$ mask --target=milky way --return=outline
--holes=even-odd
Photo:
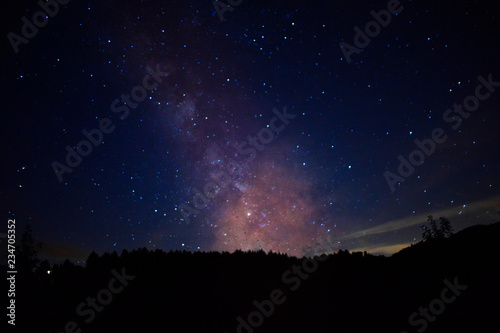
[[[280,142],[280,133],[285,133],[289,120],[282,120],[275,116],[286,114],[291,118],[297,117],[284,107],[283,111],[274,109],[264,113],[262,117],[270,119],[268,124],[256,132],[248,132],[256,125],[240,126],[233,126],[234,131],[225,130],[224,143],[218,144],[204,131],[204,117],[198,113],[199,106],[195,100],[188,98],[175,106],[176,112],[172,113],[171,125],[177,130],[177,138],[183,145],[184,154],[189,155],[195,166],[193,171],[199,181],[196,185],[188,186],[189,191],[195,198],[187,204],[195,213],[183,220],[192,223],[208,223],[215,239],[210,249],[221,251],[248,250],[259,249],[277,251],[294,255],[301,255],[305,246],[327,232],[324,222],[328,215],[325,210],[324,198],[313,197],[314,190],[311,177],[293,166],[284,155],[292,143]],[[186,142],[192,142],[191,151],[186,152]],[[280,131],[277,133],[270,131],[270,127]],[[178,133],[181,127],[183,135]]]
[[[306,244],[310,244],[312,238],[322,231],[319,226],[322,220],[317,207],[319,203],[314,200],[311,187],[306,181],[299,178],[285,166],[273,161],[261,161],[255,168],[255,173],[249,181],[249,185],[236,196],[228,197],[225,204],[218,209],[218,224],[215,228],[216,241],[214,245],[214,249],[227,251],[257,249],[270,250],[299,255]]]
[[[176,206],[180,222],[197,230],[209,231],[213,238],[209,249],[223,251],[264,249],[297,255],[304,255],[303,248],[324,237],[336,227],[327,227],[326,220],[334,220],[331,210],[332,195],[315,193],[314,177],[295,166],[293,154],[296,145],[291,138],[300,127],[300,118],[303,113],[293,107],[277,104],[271,105],[266,109],[235,94],[235,87],[228,83],[223,95],[218,91],[212,91],[209,77],[189,71],[179,71],[179,66],[171,62],[164,67],[168,74],[166,82],[159,91],[160,101],[156,107],[164,132],[176,142],[175,152],[184,175],[182,181],[182,201]]]

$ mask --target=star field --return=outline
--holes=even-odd
[[[370,12],[388,8],[388,1],[298,2],[245,1],[225,13],[222,22],[212,3],[200,1],[167,2],[157,1],[124,2],[109,1],[69,2],[15,53],[8,37],[2,46],[2,91],[5,98],[1,116],[4,156],[1,198],[5,218],[15,218],[20,225],[30,224],[45,248],[41,253],[55,260],[68,257],[84,261],[92,249],[101,252],[143,247],[195,251],[269,250],[301,256],[307,246],[317,249],[328,240],[328,252],[344,248],[389,254],[422,238],[419,227],[429,214],[449,217],[456,231],[471,225],[496,222],[500,208],[498,139],[500,88],[494,84],[488,87],[479,77],[500,83],[497,13],[487,1],[400,1],[401,11],[348,62],[340,44],[355,44],[355,28],[374,20]],[[399,156],[407,159],[417,147],[414,140],[427,140],[438,127],[448,137],[403,180],[388,184],[386,171],[398,176]],[[52,166],[54,161],[67,166],[68,149],[83,152],[78,146],[88,130],[112,127],[109,133],[102,131],[102,141],[71,171],[58,175]],[[2,26],[3,33],[22,34],[22,16],[30,17],[40,9],[34,2],[9,2]],[[474,112],[460,118],[460,128],[452,129],[454,121],[443,116],[446,111],[473,94],[480,83],[482,93],[490,93]],[[109,120],[108,126],[101,127],[103,118]]]

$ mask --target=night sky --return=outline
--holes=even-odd
[[[52,260],[69,259],[82,262],[93,249],[101,254],[115,250],[148,249],[218,251],[265,249],[298,256],[304,255],[304,247],[314,252],[335,251],[339,248],[389,254],[421,239],[420,226],[429,214],[448,217],[456,231],[475,224],[489,224],[500,220],[500,154],[499,149],[500,58],[497,11],[491,1],[231,1],[235,5],[225,12],[225,0],[215,8],[211,1],[61,1],[57,10],[52,6],[47,20],[44,15],[34,15],[39,26],[34,33],[32,16],[42,9],[36,1],[6,1],[2,15],[1,86],[2,183],[0,190],[4,226],[9,218],[16,218],[18,234],[30,223],[37,238],[44,246],[39,254]]]

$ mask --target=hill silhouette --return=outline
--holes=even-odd
[[[417,243],[389,257],[377,256],[359,252],[350,253],[346,250],[312,259],[297,258],[275,253],[237,251],[233,253],[172,251],[167,253],[160,250],[150,251],[144,248],[137,250],[90,255],[84,268],[68,262],[51,266],[44,262],[18,276],[16,291],[16,326],[25,332],[289,332],[498,332],[498,324],[496,318],[500,312],[499,289],[500,223],[470,227],[448,238]]]

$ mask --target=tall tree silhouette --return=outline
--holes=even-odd
[[[453,233],[453,229],[451,226],[451,222],[445,217],[439,217],[440,222],[438,227],[437,221],[435,221],[432,215],[429,215],[427,221],[429,222],[429,226],[424,225],[420,226],[423,231],[422,237],[424,241],[435,240],[439,240],[444,239],[450,237]]]
[[[442,239],[443,237],[443,236],[439,228],[438,227],[436,220],[434,220],[432,215],[429,215],[428,218],[428,222],[429,220],[432,236],[432,238],[437,239]]]
[[[428,241],[428,240],[432,239],[432,235],[431,230],[428,226],[424,225],[421,225],[421,228],[423,232],[422,235],[422,237],[424,241]]]
[[[36,243],[32,232],[31,225],[27,224],[21,238],[21,243],[16,247],[17,252],[17,256],[16,258],[18,269],[30,273],[34,271],[37,266],[39,262],[37,249],[41,248],[41,243]]]
[[[443,237],[446,238],[450,237],[453,233],[453,229],[451,226],[451,222],[445,217],[440,217],[440,230],[442,234]]]

